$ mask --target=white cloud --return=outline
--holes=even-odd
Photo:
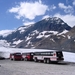
[[[40,2],[33,2],[35,3],[31,2],[30,3],[28,2],[20,2],[20,4],[15,6],[16,7],[13,7],[10,9],[9,10],[10,13],[15,13],[16,15],[14,16],[18,19],[22,18],[21,17],[30,19],[31,20],[35,19],[36,16],[44,15],[48,9],[48,6],[41,3],[43,2],[40,0],[38,1]]]
[[[52,10],[56,9],[56,7],[53,3],[53,5],[51,5],[50,10]]]
[[[66,13],[70,13],[70,14],[74,13],[74,11],[73,7],[69,5],[67,6],[64,5],[64,3],[60,3],[58,4],[59,8],[64,9],[65,14]]]
[[[73,5],[75,6],[75,0],[73,1]]]
[[[43,3],[41,2],[43,1],[39,0],[39,3]]]
[[[17,8],[13,7],[8,11],[12,13],[17,13],[19,9],[19,7],[17,6],[15,7]]]
[[[36,23],[34,22],[25,22],[23,23],[25,26],[30,25]]]
[[[8,35],[14,31],[12,30],[1,30],[0,33],[0,35],[4,37]]]
[[[60,8],[65,9],[68,7],[63,4],[65,3],[60,3],[58,4]]]
[[[72,27],[75,26],[75,16],[70,14],[64,15],[62,15],[58,13],[54,15],[54,17],[58,17],[62,19],[64,21],[70,26]]]

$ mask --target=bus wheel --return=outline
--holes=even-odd
[[[13,60],[11,57],[10,60]]]
[[[44,63],[47,63],[47,59],[44,59]]]
[[[37,58],[34,58],[34,61],[37,62],[38,61]]]
[[[51,63],[50,62],[50,59],[47,59],[47,64]]]
[[[14,61],[17,59],[13,58],[13,62]]]
[[[23,60],[27,61],[29,59],[26,58]]]

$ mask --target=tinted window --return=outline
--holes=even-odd
[[[21,55],[21,53],[15,53],[15,55]]]
[[[63,53],[61,52],[56,52],[58,58],[59,57],[63,57]]]

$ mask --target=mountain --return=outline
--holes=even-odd
[[[3,40],[7,41],[7,44],[8,42],[10,47],[25,48],[34,48],[49,49],[56,49],[65,50],[69,48],[70,47],[66,47],[69,46],[69,41],[67,40],[69,40],[69,36],[73,36],[71,33],[73,32],[72,28],[66,23],[61,19],[56,17],[52,17],[51,19],[50,17],[45,19],[44,19],[34,24],[26,26],[22,26],[18,28],[12,32],[8,35],[4,37],[3,37],[1,34],[0,39]],[[65,44],[67,44],[68,42],[68,45]]]
[[[43,47],[47,49],[52,49],[61,50],[68,51],[75,52],[75,27],[71,28],[71,30],[65,33],[61,33],[54,35],[51,36],[45,39],[39,44],[37,48],[43,48]]]
[[[65,51],[65,49],[70,51],[74,51],[75,53],[75,27],[73,27],[69,32],[65,34],[65,40],[63,42],[62,46],[64,49]]]

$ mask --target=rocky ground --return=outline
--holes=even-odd
[[[0,75],[75,75],[75,64],[70,63],[56,64],[51,64],[53,63],[49,64],[39,63],[38,61],[38,63],[26,61],[18,61],[4,60],[0,60],[0,66],[1,64],[0,69]]]

